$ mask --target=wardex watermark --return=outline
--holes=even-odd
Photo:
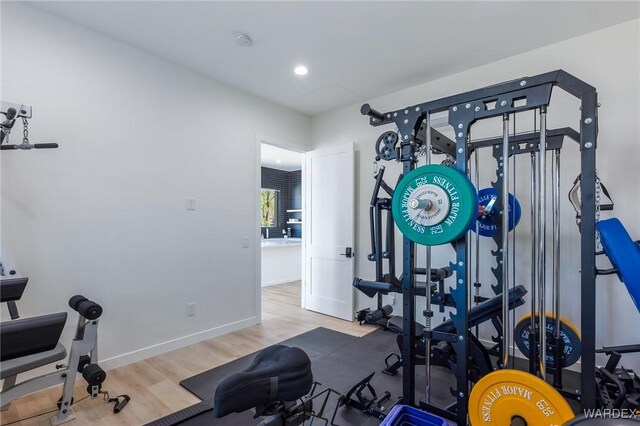
[[[605,419],[633,419],[640,420],[640,409],[592,409],[588,410],[584,410],[584,414],[587,419],[594,419],[598,418]]]

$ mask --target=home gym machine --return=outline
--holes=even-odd
[[[3,381],[0,397],[1,410],[7,410],[11,402],[31,393],[46,389],[58,384],[63,384],[62,395],[57,403],[57,412],[51,419],[52,424],[57,425],[76,419],[72,407],[76,375],[80,373],[87,383],[86,391],[90,397],[95,398],[103,394],[107,403],[114,403],[114,413],[120,412],[130,400],[129,395],[119,395],[112,398],[101,388],[107,373],[98,365],[97,328],[103,311],[100,305],[80,295],[73,296],[69,301],[69,307],[79,315],[69,353],[60,340],[67,318],[67,312],[20,318],[16,302],[21,299],[29,279],[21,275],[8,254],[5,246],[0,243],[0,303],[6,303],[11,319],[0,324],[0,377]],[[1,101],[0,112],[5,117],[0,123],[0,150],[22,150],[58,148],[56,143],[32,144],[29,140],[28,119],[32,118],[32,106]],[[63,361],[66,357],[66,362],[55,365],[56,371],[18,382],[17,376],[55,362]],[[8,144],[11,131],[17,119],[23,119],[23,137],[21,144]]]
[[[364,104],[361,113],[368,116],[372,126],[395,124],[397,131],[387,131],[377,140],[376,151],[380,159],[402,162],[402,176],[395,188],[390,188],[392,217],[403,235],[402,254],[403,272],[398,279],[390,275],[387,280],[376,270],[376,281],[360,283],[361,287],[385,291],[396,279],[401,283],[402,305],[402,346],[403,404],[414,405],[464,426],[469,416],[472,425],[560,425],[574,416],[565,399],[546,381],[548,373],[553,375],[553,384],[561,391],[563,350],[559,309],[559,241],[554,237],[552,297],[554,316],[547,317],[546,249],[547,211],[547,152],[552,158],[552,179],[553,235],[559,236],[559,160],[565,136],[579,143],[581,182],[580,286],[582,371],[579,390],[570,392],[584,409],[596,409],[595,372],[595,259],[596,185],[595,152],[597,145],[597,93],[595,88],[562,70],[535,75],[444,98],[382,113]],[[416,276],[431,269],[431,246],[452,244],[456,259],[449,264],[456,281],[446,296],[453,310],[450,316],[452,327],[445,332],[431,326],[433,316],[431,291],[425,291],[426,304],[423,336],[428,354],[433,341],[447,341],[455,353],[456,362],[449,365],[457,381],[450,391],[456,402],[444,408],[431,403],[430,356],[425,356],[426,378],[424,400],[416,400]],[[528,336],[530,352],[529,373],[513,371],[512,341],[514,322],[511,318],[509,294],[516,287],[510,272],[515,240],[509,232],[517,222],[517,207],[509,192],[515,181],[510,164],[523,155],[530,158],[532,177],[532,264],[531,311]],[[471,395],[471,335],[470,307],[480,303],[478,272],[472,280],[472,230],[476,231],[476,269],[478,264],[479,219],[487,223],[495,248],[491,253],[495,263],[492,269],[495,281],[490,290],[502,299],[499,323],[502,333],[495,339],[498,371],[487,374],[475,384]],[[554,86],[581,100],[580,129],[547,129],[547,111]],[[475,162],[475,186],[479,186],[478,153],[480,149],[491,150],[496,172],[489,196],[481,201],[469,176],[472,154]],[[502,137],[485,140],[472,140],[470,134],[473,124],[489,118],[502,118]],[[438,113],[448,114],[447,122],[456,134],[453,143],[434,142],[431,120]],[[536,123],[531,133],[510,134],[510,121],[527,111],[533,111]],[[416,267],[416,243],[426,246],[426,266],[423,271]],[[431,152],[448,154],[444,165],[431,164]],[[426,164],[417,167],[423,156]]]

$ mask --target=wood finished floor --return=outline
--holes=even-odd
[[[131,401],[120,414],[113,414],[113,404],[106,404],[101,398],[80,400],[86,395],[86,384],[82,378],[77,379],[75,394],[78,402],[72,406],[77,418],[66,424],[70,426],[89,425],[141,425],[196,403],[198,399],[179,385],[181,380],[226,363],[270,345],[321,326],[360,337],[373,330],[373,326],[362,326],[305,310],[300,308],[300,282],[264,287],[262,299],[262,324],[173,351],[109,371],[102,389],[131,396]],[[58,386],[23,398],[12,403],[8,411],[0,413],[0,425],[41,426],[49,425],[49,414],[26,420],[22,420],[54,409],[62,388]]]

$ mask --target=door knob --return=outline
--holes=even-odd
[[[346,247],[345,249],[345,253],[343,253],[339,254],[348,258],[352,258],[353,254],[354,254],[352,248],[350,247]]]

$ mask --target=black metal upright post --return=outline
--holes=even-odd
[[[402,280],[403,296],[403,341],[402,359],[403,377],[403,403],[411,406],[415,405],[415,364],[414,362],[415,352],[413,340],[415,335],[415,277],[413,273],[415,266],[415,243],[405,236],[403,238],[403,272]],[[402,151],[403,159],[410,159],[403,161],[403,175],[407,175],[414,168],[412,144],[403,142],[401,147]]]
[[[469,384],[469,370],[468,366],[469,352],[468,314],[467,305],[469,294],[469,280],[468,267],[467,232],[460,239],[455,242],[456,262],[450,265],[456,276],[456,286],[450,291],[456,306],[455,312],[450,315],[457,331],[457,335],[452,342],[458,361],[454,369],[456,380],[456,389],[452,392],[456,399],[456,421],[458,425],[465,425],[467,421]],[[453,127],[456,133],[456,158],[455,169],[463,175],[467,176],[468,143],[470,127],[474,119],[474,113],[470,104],[451,107],[449,113],[449,122]]]
[[[582,200],[581,221],[581,325],[582,349],[581,382],[582,409],[592,409],[596,408],[595,380],[595,370],[596,366],[595,353],[596,313],[595,268],[595,255],[596,249],[595,240],[596,202],[595,196],[596,178],[597,115],[597,92],[593,89],[582,96],[580,141],[581,157],[581,196]]]
[[[383,279],[383,242],[382,219],[381,215],[382,215],[380,203],[380,199],[377,199],[375,205],[374,213],[375,233],[375,248],[376,258],[375,262],[376,268],[376,281],[381,282]],[[382,296],[380,293],[378,296],[378,308],[381,308]]]

